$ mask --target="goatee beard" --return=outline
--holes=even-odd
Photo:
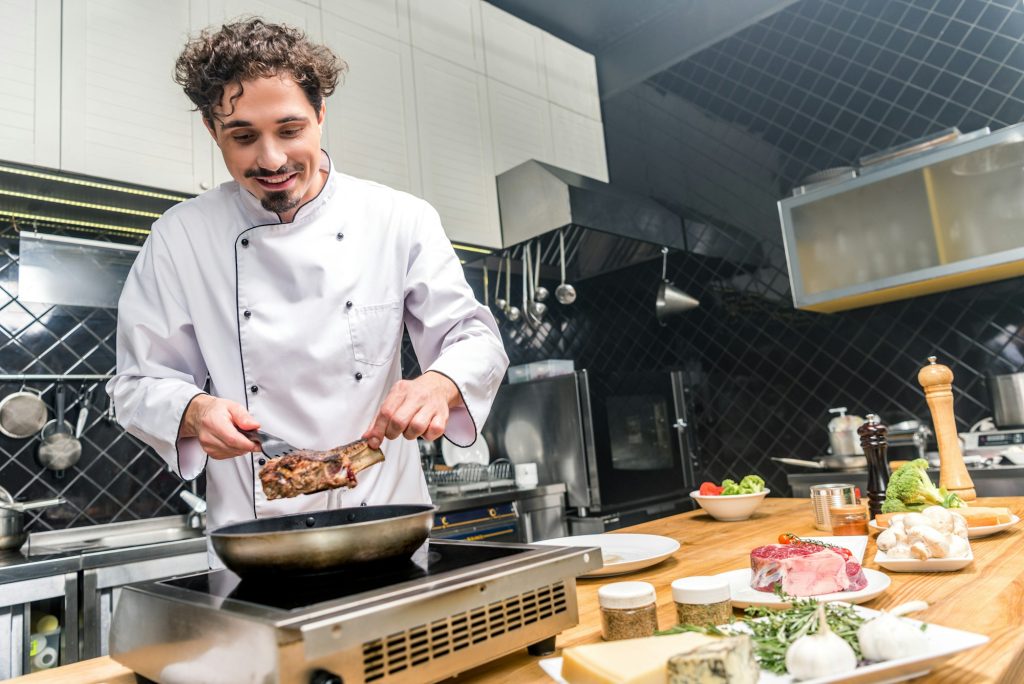
[[[301,198],[291,198],[286,191],[269,191],[260,200],[262,207],[266,210],[273,213],[280,214],[285,213],[297,207]]]

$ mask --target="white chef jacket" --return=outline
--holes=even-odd
[[[299,209],[292,223],[284,223],[233,180],[174,207],[157,220],[127,279],[118,305],[117,372],[107,387],[121,425],[155,449],[174,472],[189,481],[207,469],[208,528],[263,517],[357,505],[429,502],[415,440],[385,440],[385,462],[360,473],[357,487],[268,502],[258,478],[262,453],[223,460],[207,459],[196,438],[177,439],[185,408],[210,379],[210,394],[242,403],[266,431],[302,448],[327,449],[359,438],[370,424],[390,388],[401,378],[401,338],[405,325],[422,369],[441,372],[456,384],[466,406],[453,409],[445,436],[458,446],[474,443],[508,363],[492,314],[475,299],[435,210],[425,200],[337,172],[324,152],[321,167],[330,173],[320,194]]]

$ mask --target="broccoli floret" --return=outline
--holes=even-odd
[[[883,512],[905,512],[897,507],[897,501],[903,504],[905,511],[919,511],[931,505],[948,506],[949,503],[958,506],[959,497],[942,492],[930,480],[927,473],[928,463],[925,459],[915,459],[896,470],[890,478],[886,491],[886,498],[883,504]]]
[[[740,489],[745,493],[757,493],[763,491],[765,487],[765,481],[760,477],[756,475],[748,475],[743,478],[739,484]]]
[[[943,498],[942,506],[946,508],[964,508],[969,505],[955,493],[948,492],[944,487],[940,487],[939,490]]]
[[[903,502],[898,499],[892,499],[887,497],[883,502],[881,509],[881,513],[902,513],[911,512],[911,509],[906,506]]]
[[[722,490],[721,495],[736,495],[745,493],[741,489],[739,484],[729,478],[722,481],[723,492]]]

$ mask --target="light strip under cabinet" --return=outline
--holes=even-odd
[[[136,235],[148,235],[151,231],[147,229],[71,219],[46,216],[22,212],[16,212],[0,209],[0,217],[4,217],[20,219],[35,220],[60,225],[96,229]]]
[[[114,184],[90,181],[12,167],[0,164],[0,172],[65,183],[147,197],[178,202],[190,199],[188,195],[171,194],[126,187]]]
[[[76,207],[103,211],[120,213],[151,218],[159,218],[162,213],[138,210],[108,205],[91,203],[54,197],[14,191],[0,188],[0,195]]]

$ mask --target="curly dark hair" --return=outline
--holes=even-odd
[[[256,16],[221,26],[217,32],[207,28],[187,44],[175,63],[175,81],[182,86],[187,96],[210,125],[214,122],[213,108],[220,104],[226,85],[288,73],[303,90],[314,109],[319,111],[323,99],[331,95],[348,65],[325,46],[312,43],[302,31],[289,26],[268,23]],[[242,94],[241,90],[231,98],[231,105]]]

